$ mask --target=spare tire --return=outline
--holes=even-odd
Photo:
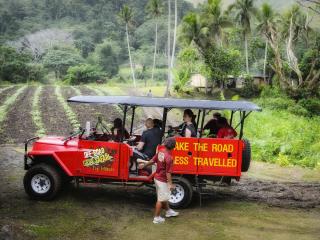
[[[247,172],[250,166],[251,158],[251,145],[249,141],[250,140],[244,139],[243,138],[244,147],[242,153],[242,162],[241,171],[243,172]]]

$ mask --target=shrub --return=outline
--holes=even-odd
[[[258,96],[260,92],[260,90],[256,84],[255,86],[252,76],[248,75],[245,75],[244,80],[244,86],[240,93],[241,96],[246,98],[255,97],[253,96]]]
[[[103,76],[100,69],[97,66],[85,64],[84,64],[68,68],[67,74],[65,78],[66,83],[73,84],[87,83],[94,82],[97,80],[101,79]]]
[[[311,115],[320,115],[320,100],[318,99],[312,98],[308,98],[310,99],[303,99],[298,102],[299,105],[307,110],[310,114]]]

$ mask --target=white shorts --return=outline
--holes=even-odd
[[[156,188],[157,196],[157,201],[164,202],[168,201],[170,198],[171,192],[170,192],[168,184],[154,179],[155,184]]]

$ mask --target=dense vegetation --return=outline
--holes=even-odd
[[[43,81],[52,82],[52,77],[50,73],[54,73],[55,79],[62,80],[67,79],[69,83],[89,82],[98,79],[106,80],[116,76],[124,81],[123,77],[118,74],[120,66],[124,68],[128,67],[130,58],[131,68],[135,68],[137,78],[144,80],[151,77],[157,80],[164,80],[167,46],[167,18],[166,13],[167,5],[166,1],[132,0],[128,1],[120,0],[115,1],[97,0],[72,0],[67,1],[57,0],[17,0],[9,1],[0,0],[0,44],[2,44],[0,59],[9,64],[0,70],[0,80],[10,82]],[[179,1],[177,7],[177,21],[180,21],[184,14],[193,8],[191,4],[184,1]],[[38,73],[37,77],[30,76],[26,78],[27,65],[37,65],[32,69],[33,74]],[[86,76],[75,81],[71,78],[77,78],[79,73]],[[21,61],[26,62],[18,69],[14,69]],[[83,74],[93,69],[97,71],[93,74]],[[155,27],[157,32],[156,49],[154,49],[155,41]],[[157,55],[156,62],[152,59]]]

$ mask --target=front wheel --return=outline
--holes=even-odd
[[[173,177],[173,183],[174,183],[176,187],[175,188],[171,193],[170,197],[169,202],[170,207],[174,208],[174,209],[187,207],[190,203],[192,199],[193,193],[193,189],[191,184],[189,180],[183,177]]]
[[[28,170],[24,177],[24,188],[26,193],[32,198],[38,200],[50,200],[54,198],[60,190],[61,186],[61,176],[57,170],[52,166],[45,164],[37,164]]]

